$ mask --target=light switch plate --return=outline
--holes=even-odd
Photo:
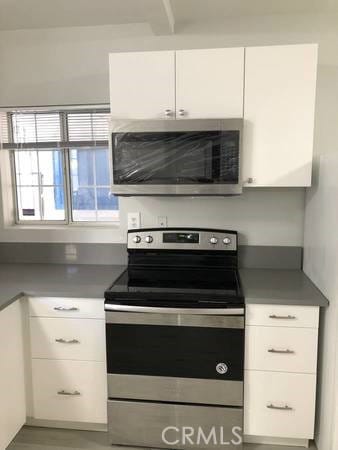
[[[167,227],[167,216],[158,216],[157,218],[158,226],[161,227]]]
[[[128,213],[128,229],[135,229],[140,228],[140,212],[132,212]]]

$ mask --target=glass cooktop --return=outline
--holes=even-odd
[[[177,269],[161,267],[162,268],[144,268],[128,267],[105,293],[105,298],[108,302],[132,304],[144,304],[146,299],[147,301],[158,304],[170,299],[170,305],[186,303],[193,307],[192,303],[196,303],[196,307],[204,306],[207,301],[209,307],[214,302],[216,307],[220,302],[223,304],[243,303],[243,297],[238,272],[234,269],[220,269],[182,268]]]

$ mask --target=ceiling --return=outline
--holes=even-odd
[[[149,23],[157,34],[166,34],[172,32],[174,21],[177,27],[183,24],[210,21],[218,21],[227,17],[272,14],[307,13],[338,12],[338,0],[93,0],[0,0],[0,30],[7,30],[62,27],[79,26],[89,26],[118,24]]]

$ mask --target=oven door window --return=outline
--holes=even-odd
[[[141,132],[113,133],[112,139],[114,180],[114,184],[157,184],[161,185],[170,184],[176,185],[181,184],[206,184],[210,183],[229,184],[237,184],[239,177],[239,131],[211,131],[197,132]]]
[[[243,380],[244,361],[244,329],[228,328],[196,327],[119,324],[107,324],[106,328],[107,344],[107,366],[109,374],[121,374],[210,379],[233,380],[239,381]],[[226,367],[226,371],[222,373],[222,367]]]

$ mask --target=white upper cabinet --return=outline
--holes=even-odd
[[[144,52],[116,53],[110,54],[110,93],[111,113],[112,117],[120,119],[159,119],[167,117],[172,117],[175,113],[175,51],[159,51],[157,52]]]
[[[176,118],[182,118],[192,119],[199,118],[243,118],[243,112],[244,52],[244,48],[222,48],[218,49],[192,50],[176,51]]]
[[[307,186],[311,185],[315,99],[316,89],[317,57],[317,45],[313,44],[298,45],[259,47],[246,48],[245,64],[244,128],[243,143],[243,181],[250,179],[252,186]]]

